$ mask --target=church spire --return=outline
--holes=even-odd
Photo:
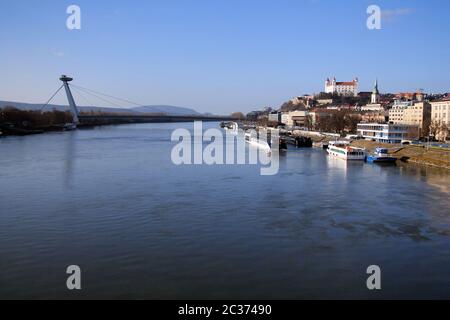
[[[376,79],[375,84],[373,91],[373,94],[377,94],[377,95],[379,94],[378,83],[378,79]]]
[[[378,83],[378,79],[376,79],[373,91],[372,90],[371,103],[373,104],[377,104],[379,99],[379,94]]]

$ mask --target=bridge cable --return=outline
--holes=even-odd
[[[108,105],[104,107],[113,107],[124,108],[123,105],[121,105],[115,102],[105,98],[81,88],[73,88],[77,90],[79,90],[78,91],[96,98],[97,99],[103,101],[103,102],[108,104]]]
[[[48,101],[41,107],[40,112],[41,114],[43,110],[43,109],[47,107],[51,101],[58,93],[63,87],[65,85],[61,85],[58,90],[54,93]]]
[[[124,108],[123,106],[119,105],[118,104],[104,98],[96,94],[92,93],[85,89],[81,87],[77,86],[75,86],[71,84],[70,87],[77,88],[79,89],[77,90],[81,90],[85,93],[93,96],[102,101],[107,103],[108,104],[113,105],[120,108]]]
[[[97,107],[97,106],[80,92],[82,91],[73,87],[74,91],[78,95],[88,104],[85,106],[90,107]]]
[[[79,89],[84,89],[82,90],[88,91],[93,93],[111,98],[124,102],[138,106],[144,106],[146,105],[122,98],[121,98],[106,94],[86,88],[76,85],[71,84],[71,86],[75,87]]]

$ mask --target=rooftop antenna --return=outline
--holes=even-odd
[[[79,119],[78,115],[79,115],[74,99],[69,86],[68,82],[70,82],[74,79],[65,75],[63,75],[59,78],[63,83],[63,85],[65,89],[69,104],[73,118],[73,123],[76,125],[80,124],[79,123]]]

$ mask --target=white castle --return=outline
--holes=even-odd
[[[343,96],[357,96],[358,94],[358,89],[359,81],[356,77],[353,81],[349,82],[337,82],[335,77],[332,81],[328,78],[325,83],[325,93],[330,93],[337,94]]]

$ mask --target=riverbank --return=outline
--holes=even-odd
[[[352,146],[366,149],[367,151],[372,152],[378,147],[381,147],[389,149],[389,153],[403,162],[435,167],[450,170],[450,150],[442,148],[421,146],[409,145],[405,146],[398,144],[388,144],[362,140],[356,140],[351,143]]]
[[[154,116],[128,117],[119,116],[115,117],[106,117],[103,119],[100,117],[91,117],[83,121],[75,127],[79,129],[89,129],[102,126],[107,126],[131,124],[156,123],[178,123],[199,121],[208,122],[217,122],[224,119],[222,118],[216,118],[208,117],[202,118],[174,116],[166,116],[152,117]],[[26,126],[9,123],[0,123],[0,137],[13,136],[23,136],[41,134],[49,132],[62,132],[74,129],[72,124],[69,122],[65,124],[58,124],[47,126],[33,126],[28,125]]]
[[[22,136],[40,134],[46,132],[67,130],[70,126],[69,124],[73,122],[71,113],[56,110],[43,112],[40,110],[21,110],[11,107],[6,107],[1,109],[0,110],[0,136]]]
[[[39,134],[47,132],[63,131],[70,130],[74,128],[72,124],[73,120],[71,113],[54,110],[45,112],[20,110],[10,107],[0,109],[0,136],[21,136]],[[181,115],[153,114],[147,113],[138,115],[132,114],[104,113],[91,114],[80,113],[78,117],[81,122],[76,126],[79,128],[90,128],[102,126],[128,124],[190,122],[197,121],[212,122],[228,120],[232,120],[232,118],[227,116],[203,115]]]
[[[450,170],[450,149],[435,147],[429,147],[422,145],[412,145],[390,144],[364,140],[354,140],[350,142],[353,147],[364,148],[370,153],[374,152],[377,147],[380,147],[388,149],[390,154],[395,157],[401,162],[420,165],[430,167],[439,168],[448,171]],[[338,134],[317,132],[311,131],[295,130],[290,133],[294,136],[302,136],[311,138],[316,146],[320,146],[336,139],[342,140]]]
[[[354,140],[350,142],[352,146],[365,149],[369,152],[373,153],[378,146],[390,150],[390,154],[397,158],[404,163],[409,163],[438,168],[446,170],[450,170],[450,149],[435,147],[429,147],[421,145],[412,145],[390,144],[364,140]],[[339,138],[338,134],[304,131],[300,130],[296,130],[291,133],[296,136],[301,136],[310,137],[314,143],[318,145],[339,139],[341,140],[344,138]]]

